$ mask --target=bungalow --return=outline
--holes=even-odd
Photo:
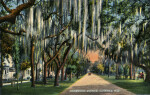
[[[11,56],[9,55],[8,54],[8,58],[5,58],[3,64],[4,62],[3,69],[3,80],[7,80],[6,81],[14,79],[15,77],[16,70],[15,69],[15,65],[13,61]],[[31,68],[30,68],[24,71],[24,79],[26,79],[30,78],[30,76]],[[22,73],[22,71],[21,71],[19,79],[21,79]]]
[[[5,58],[3,64],[4,62],[3,67],[3,79],[6,80],[13,79],[15,72],[14,64],[12,60],[12,58],[9,54],[8,57],[9,58]]]
[[[15,65],[11,56],[9,54],[8,57],[9,58],[5,58],[3,64],[4,62],[3,68],[4,66],[3,71],[3,80],[8,81],[14,79],[15,79],[15,74],[16,72]],[[37,72],[38,78],[37,76],[38,80],[40,80],[41,81],[44,75],[44,72],[41,71],[44,71],[44,63],[40,60],[39,64],[37,66]],[[26,69],[28,70],[23,71],[19,71],[19,80],[20,78],[21,80],[23,75],[23,79],[24,79],[27,80],[31,78],[31,68]],[[50,73],[47,73],[47,76],[48,78],[48,74],[53,76],[54,78],[55,74],[54,70],[50,70],[50,72],[48,71],[46,71]],[[35,78],[36,76],[36,65],[35,67]]]

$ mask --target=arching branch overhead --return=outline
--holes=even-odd
[[[97,38],[93,38],[86,34],[87,37],[93,41],[94,41],[98,40],[98,36]]]
[[[24,35],[22,34],[27,32],[26,31],[22,29],[18,32],[20,33],[16,33],[16,32],[5,29],[4,30],[1,26],[0,28],[0,31],[6,33],[14,35]]]
[[[61,29],[59,33],[55,35],[51,35],[44,38],[44,39],[51,38],[58,36],[64,32],[72,23],[72,21],[70,21],[69,24],[68,24]]]
[[[16,7],[16,8],[11,10],[4,4],[3,0],[1,0],[1,3],[6,10],[7,12],[8,10],[9,14],[4,16],[0,17],[0,23],[6,22],[10,22],[10,23],[14,24],[16,20],[16,18],[20,13],[21,11],[30,7],[34,5],[35,1],[36,0],[28,0],[28,2],[20,5]]]
[[[11,13],[13,11],[7,7],[3,0],[0,1],[0,2],[7,12]]]

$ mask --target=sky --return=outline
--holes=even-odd
[[[88,51],[87,56],[87,58],[92,62],[90,63],[94,63],[94,62],[99,60],[99,51],[98,50],[96,51]]]

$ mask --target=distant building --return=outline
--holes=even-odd
[[[8,80],[15,79],[15,75],[16,71],[15,69],[15,65],[13,61],[11,56],[9,55],[8,54],[8,58],[5,58],[3,64],[4,62],[3,69],[3,80]],[[28,69],[24,71],[24,75],[23,79],[29,79],[31,74],[30,75],[31,71],[31,68]],[[23,73],[21,70],[20,73],[19,79],[21,79],[21,78],[23,74]]]
[[[27,70],[24,71],[24,72],[21,72],[21,75],[20,76],[22,76],[23,75],[23,79],[27,80],[31,78],[31,68],[28,68]],[[24,75],[22,73],[24,73]]]
[[[4,62],[3,69],[3,80],[6,80],[4,81],[15,79],[15,74],[16,72],[15,65],[11,56],[9,55],[8,54],[8,58],[5,58],[3,64]],[[41,60],[37,66],[37,73],[38,77],[37,77],[40,82],[43,78],[44,74],[44,64]],[[23,79],[28,80],[29,79],[31,79],[31,68],[26,69],[28,70],[23,71],[19,71],[19,80],[21,80],[22,78],[23,75]],[[52,72],[51,70],[50,75],[55,76],[55,74],[53,70]],[[34,69],[35,75],[36,78],[36,65]],[[47,76],[48,78],[48,74],[47,72]]]
[[[5,57],[3,64],[4,62],[3,69],[3,78],[4,80],[13,79],[15,73],[15,69],[14,64],[12,60],[12,57],[8,55],[8,59],[6,58]]]

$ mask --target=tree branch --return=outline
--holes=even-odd
[[[7,7],[3,0],[0,0],[1,3],[7,12],[11,13],[13,11]]]
[[[59,67],[58,60],[57,62],[56,57],[54,60],[57,66],[58,67]],[[52,57],[50,53],[47,53],[50,59],[52,59]]]
[[[47,63],[44,51],[43,54],[44,63]]]
[[[58,63],[60,67],[61,63],[61,58],[60,60],[59,56],[57,56],[58,62],[60,63]]]
[[[76,39],[78,39],[79,36],[82,35],[82,31],[80,34],[78,34]]]
[[[7,16],[0,17],[0,23],[5,22],[9,22],[13,24],[15,23],[16,17],[17,16],[19,15],[21,11],[30,7],[34,5],[35,1],[36,0],[30,0],[26,3],[22,4],[18,6],[14,9],[12,9],[10,14],[6,15]],[[2,2],[1,1],[1,3],[2,3]]]
[[[60,67],[61,70],[62,68],[65,64],[66,60],[70,50],[71,50],[72,46],[73,48],[75,38],[73,38],[73,40],[72,44],[69,44],[69,46],[66,50],[64,54],[63,61],[63,62]]]
[[[26,31],[22,29],[18,32],[20,33],[18,33],[11,31],[10,31],[6,29],[2,29],[4,28],[0,27],[0,31],[6,33],[8,33],[14,35],[24,35],[22,34],[27,32]]]
[[[138,63],[134,62],[133,63],[134,65],[141,68],[145,70],[146,68],[146,67]]]
[[[73,57],[76,51],[76,49],[71,56],[70,60],[66,63],[68,64],[66,65],[70,64],[68,62],[71,62],[71,60]]]
[[[52,15],[55,15],[59,17],[59,18],[63,17],[57,13],[59,12],[53,12],[49,14],[44,20],[44,21],[49,19]]]
[[[57,68],[59,68],[59,64],[57,60],[56,61],[56,57],[54,60],[57,66]]]
[[[68,39],[64,41],[60,46],[58,50],[53,57],[48,60],[46,64],[47,65],[53,61],[58,55],[61,50],[61,49],[66,42],[67,44],[70,39]]]
[[[76,52],[76,49],[71,56],[71,60],[73,57]]]
[[[93,38],[86,34],[87,37],[93,41],[94,41],[98,40],[98,36],[97,38]]]
[[[59,33],[55,35],[51,35],[44,38],[44,39],[51,38],[58,36],[61,34],[71,25],[72,21],[70,21],[69,24],[62,28],[60,32]]]

